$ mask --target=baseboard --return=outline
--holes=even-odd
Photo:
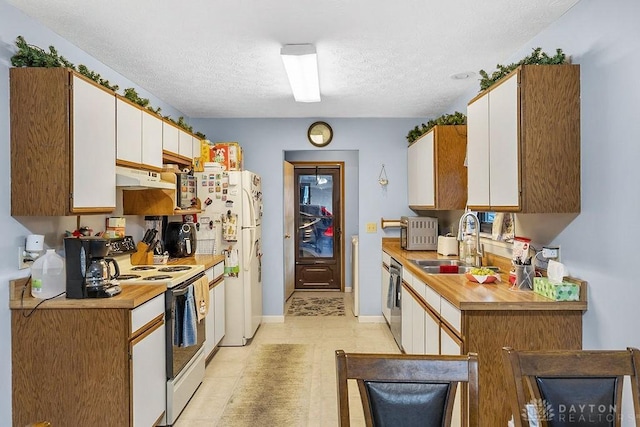
[[[262,323],[284,323],[285,319],[285,315],[275,315],[271,316],[262,316]]]
[[[352,287],[345,287],[344,292],[347,293],[351,293],[352,291]]]
[[[358,322],[361,323],[386,323],[385,319],[383,315],[375,316],[365,316],[361,315],[359,316],[358,317]]]

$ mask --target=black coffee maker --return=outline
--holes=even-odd
[[[107,258],[110,248],[109,240],[98,237],[82,237],[78,238],[64,238],[66,261],[66,297],[72,299],[97,298],[104,298],[116,295],[121,292],[121,287],[111,282],[119,276],[119,266],[113,258]],[[113,274],[110,267],[113,266]]]

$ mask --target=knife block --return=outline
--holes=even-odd
[[[149,245],[140,241],[137,245],[137,249],[135,253],[131,254],[130,259],[132,265],[153,265],[153,251],[148,251]]]

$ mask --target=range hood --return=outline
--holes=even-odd
[[[125,190],[141,190],[153,188],[156,189],[176,189],[175,183],[162,181],[160,177],[160,173],[116,166],[116,187],[119,187]]]

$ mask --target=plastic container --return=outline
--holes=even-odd
[[[66,291],[66,284],[65,263],[63,258],[57,254],[54,249],[48,249],[44,255],[36,259],[31,269],[31,293],[33,297],[43,299],[52,298]]]
[[[473,265],[475,261],[476,250],[475,245],[475,240],[471,234],[466,234],[463,240],[464,254],[464,262],[469,265]]]

